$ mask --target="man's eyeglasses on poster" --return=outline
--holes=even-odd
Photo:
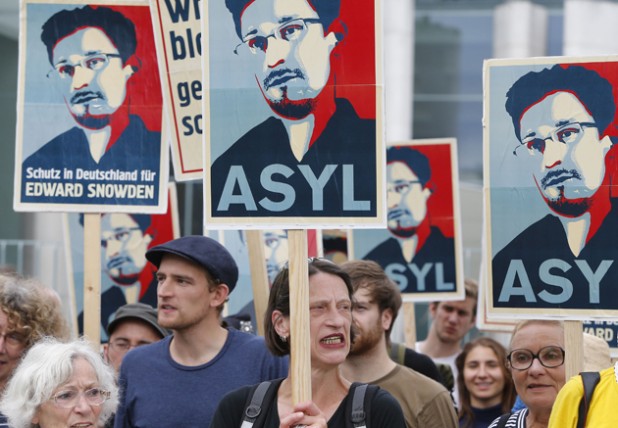
[[[406,181],[397,181],[392,184],[387,186],[387,193],[406,194],[409,192],[414,184],[421,184],[420,180],[410,180]]]
[[[116,229],[112,231],[106,231],[102,232],[101,237],[101,247],[106,248],[110,241],[115,241],[124,244],[128,242],[133,232],[135,231],[142,230],[138,227],[132,227],[126,228]]]
[[[119,54],[98,53],[96,54],[89,55],[83,58],[77,63],[73,64],[66,62],[60,62],[54,65],[54,69],[50,70],[47,74],[47,78],[58,77],[61,79],[66,79],[74,77],[76,67],[80,66],[84,69],[95,71],[100,71],[107,67],[110,61],[110,58],[120,58]]]
[[[286,22],[275,29],[271,34],[264,36],[253,34],[255,35],[250,35],[241,43],[236,46],[234,50],[235,55],[239,55],[243,48],[246,48],[251,54],[256,55],[259,53],[264,53],[267,51],[269,38],[291,42],[299,39],[304,36],[307,29],[307,24],[320,23],[320,19],[314,18],[302,18]]]
[[[513,150],[513,154],[517,156],[518,152],[517,151],[518,148],[525,147],[530,156],[541,155],[544,153],[546,145],[546,141],[550,139],[555,142],[559,142],[565,144],[575,144],[583,137],[584,128],[589,127],[596,127],[596,124],[592,122],[572,122],[559,127],[555,129],[546,138],[530,137],[525,137],[520,144]]]

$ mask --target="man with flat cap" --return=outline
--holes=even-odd
[[[169,335],[169,331],[158,324],[157,317],[157,310],[148,304],[142,303],[135,303],[133,304],[126,304],[118,308],[107,328],[109,340],[103,347],[103,352],[104,358],[118,373],[123,358],[130,349],[156,342]]]
[[[215,240],[202,236],[187,236],[154,247],[147,251],[146,258],[157,267],[158,322],[160,326],[172,330],[172,335],[158,342],[137,348],[126,355],[121,366],[119,380],[121,396],[114,427],[155,427],[159,428],[208,427],[217,404],[226,393],[245,385],[287,376],[288,360],[275,357],[269,353],[262,338],[235,330],[221,327],[221,311],[238,279],[238,270],[235,262],[227,250]]]

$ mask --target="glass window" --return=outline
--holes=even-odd
[[[460,176],[463,181],[482,183],[482,125],[483,107],[482,76],[483,60],[493,58],[493,12],[496,2],[484,1],[417,0],[415,35],[414,89],[413,112],[414,117],[413,138],[430,138],[455,137],[458,142]],[[561,2],[555,1],[535,2],[549,7],[547,55],[561,55],[562,47],[563,14]]]

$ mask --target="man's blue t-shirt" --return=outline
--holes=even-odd
[[[134,427],[153,428],[177,428],[208,427],[219,402],[226,393],[242,386],[255,384],[263,381],[288,376],[288,359],[273,356],[266,347],[263,338],[229,328],[227,340],[218,355],[207,363],[199,366],[184,366],[173,361],[169,348],[173,335],[158,342],[134,349],[125,356],[121,366],[119,381],[121,399],[115,418],[115,428]]]

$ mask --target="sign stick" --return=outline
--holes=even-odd
[[[263,316],[267,308],[269,292],[269,286],[263,244],[263,239],[262,232],[258,230],[246,230],[246,234],[252,284],[257,331],[260,336],[264,336],[264,321]]]
[[[581,321],[564,321],[565,362],[565,374],[567,380],[576,375],[583,370],[583,330]]]
[[[101,294],[101,215],[98,213],[86,213],[84,216],[84,302],[83,306],[84,320],[84,334],[92,344],[93,343],[97,348],[100,344]]]
[[[310,347],[309,290],[307,253],[307,230],[288,230],[289,256],[290,314],[291,331],[290,338],[291,355],[290,360],[290,374],[292,385],[292,402],[296,404],[311,399],[311,362]]]
[[[408,348],[415,349],[416,337],[415,310],[415,304],[412,302],[403,302],[403,315],[405,343]]]

